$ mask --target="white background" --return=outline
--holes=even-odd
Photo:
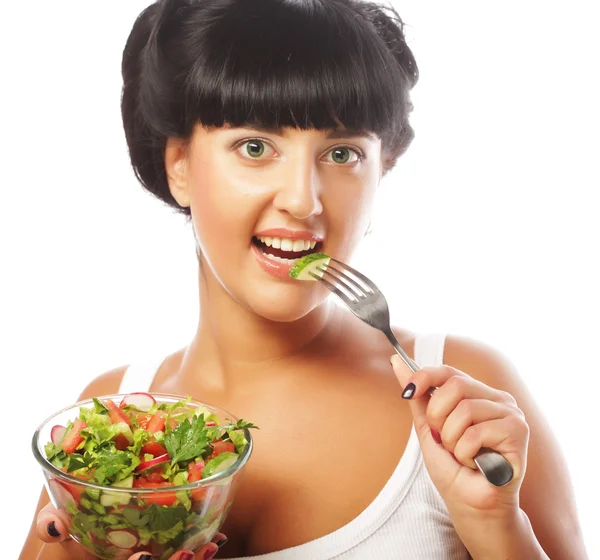
[[[598,356],[600,301],[598,192],[599,114],[598,56],[600,49],[592,2],[425,2],[410,0],[394,3],[410,27],[407,31],[423,77],[414,92],[416,141],[384,183],[373,223],[374,230],[354,262],[385,289],[396,325],[422,331],[443,331],[475,337],[501,350],[517,365],[556,434],[568,459],[590,558],[600,558],[600,540],[593,519],[598,519],[597,465],[591,460],[600,442],[597,418],[600,370]],[[42,480],[28,444],[36,425],[55,409],[70,404],[93,376],[153,351],[169,352],[185,344],[193,333],[197,314],[195,259],[191,232],[182,219],[143,192],[129,167],[119,111],[121,50],[134,19],[146,1],[46,2],[39,0],[0,8],[2,167],[0,214],[2,261],[0,313],[2,377],[6,386],[4,444],[11,457],[2,461],[5,508],[11,519],[4,533],[2,558],[15,558],[27,531]]]

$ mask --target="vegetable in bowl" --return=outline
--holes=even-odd
[[[140,550],[151,550],[154,558],[167,558],[176,550],[183,547],[196,550],[211,540],[223,523],[231,505],[241,470],[251,454],[252,440],[249,430],[256,427],[217,408],[173,395],[135,393],[127,395],[111,395],[87,400],[54,414],[39,427],[33,437],[33,451],[45,474],[48,491],[54,505],[64,512],[71,536],[97,557],[107,559],[130,555]]]

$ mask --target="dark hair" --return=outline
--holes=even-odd
[[[415,59],[405,40],[403,22],[393,8],[357,0],[159,0],[143,11],[134,23],[123,53],[122,67],[123,85],[121,104],[123,123],[131,160],[136,176],[146,189],[171,206],[189,215],[189,208],[180,208],[169,191],[164,164],[164,151],[168,137],[189,139],[197,123],[209,126],[261,124],[265,126],[325,129],[343,127],[374,132],[382,139],[384,171],[389,170],[410,145],[415,133],[407,120],[412,108],[409,93],[420,77]]]

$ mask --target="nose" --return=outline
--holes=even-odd
[[[275,196],[273,203],[278,210],[288,213],[295,218],[303,220],[322,213],[323,208],[321,200],[321,180],[318,169],[314,162],[303,159],[302,161],[286,162],[285,169],[280,178],[280,185]]]

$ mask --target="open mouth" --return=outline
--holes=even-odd
[[[286,238],[272,237],[256,236],[251,239],[253,243],[267,258],[287,264],[292,264],[297,260],[309,254],[315,253],[320,251],[323,243],[312,240],[290,239]]]

